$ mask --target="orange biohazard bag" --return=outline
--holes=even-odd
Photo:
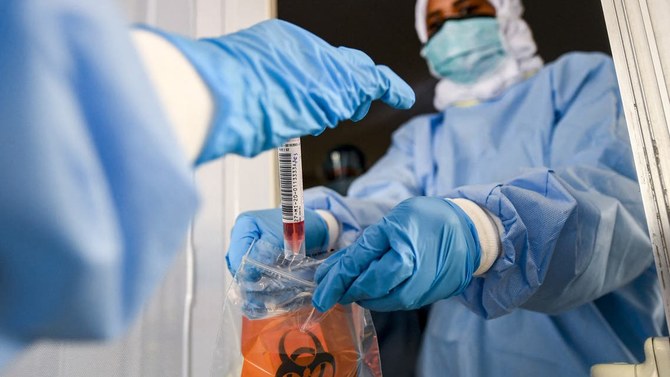
[[[227,377],[382,377],[376,334],[369,312],[357,305],[337,305],[326,313],[320,313],[311,304],[311,296],[314,289],[313,274],[320,263],[327,255],[306,259],[297,265],[283,262],[283,252],[262,241],[256,241],[247,252],[228,292],[224,309],[224,318],[219,337],[211,376]]]

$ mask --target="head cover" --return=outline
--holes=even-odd
[[[536,55],[537,49],[529,27],[521,17],[524,10],[520,0],[490,0],[491,4],[495,7],[507,56],[494,72],[471,84],[460,84],[442,77],[436,88],[434,106],[439,110],[443,110],[447,107],[458,102],[476,100],[480,101],[492,98],[510,86],[522,80],[528,75],[542,67],[543,63],[540,57]],[[417,0],[416,7],[415,26],[421,43],[426,43],[428,39],[426,23],[426,16],[428,0]]]

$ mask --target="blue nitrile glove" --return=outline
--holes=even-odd
[[[311,307],[312,294],[316,285],[313,281],[315,270],[322,261],[326,254],[319,255],[314,258],[308,258],[299,262],[284,260],[282,248],[259,239],[254,241],[253,245],[238,269],[236,269],[234,287],[235,293],[229,296],[229,300],[244,313],[247,318],[256,319],[289,313],[305,307]]]
[[[413,89],[386,66],[377,66],[364,52],[342,47],[336,48],[304,29],[280,20],[270,20],[232,34],[197,41],[155,30],[179,48],[197,69],[213,94],[216,106],[216,113],[203,149],[196,163],[201,163],[229,153],[251,156],[280,145],[291,138],[310,134],[315,135],[345,119],[360,120],[365,116],[373,100],[380,99],[391,106],[404,109],[411,107],[415,100]]]
[[[280,208],[245,212],[238,216],[232,230],[230,245],[226,257],[229,270],[235,274],[245,254],[254,240],[260,239],[269,244],[275,246],[278,254],[283,248],[283,226]],[[324,252],[328,244],[328,228],[326,223],[319,214],[312,210],[305,208],[305,244],[307,253]],[[277,255],[270,255],[269,248],[263,248],[263,252],[268,255],[253,255],[254,259],[269,264],[276,259]]]
[[[230,245],[226,258],[229,270],[235,275],[235,282],[241,302],[236,303],[248,318],[255,319],[289,312],[310,304],[311,296],[314,288],[313,281],[315,270],[319,262],[315,260],[305,261],[297,266],[292,263],[289,269],[282,260],[283,250],[283,227],[280,208],[266,210],[245,212],[238,217],[232,231]],[[325,221],[313,210],[305,209],[305,244],[308,255],[324,252],[328,244],[328,230]],[[305,284],[276,273],[276,271],[282,271],[309,283]],[[245,264],[243,268],[239,268],[248,249],[247,258],[255,262]],[[249,250],[253,242],[255,246]]]
[[[313,297],[313,304],[321,311],[325,311],[337,303],[346,304],[355,302],[374,311],[389,311],[415,309],[461,293],[469,283],[480,261],[480,246],[475,228],[468,216],[456,205],[444,199],[429,197],[417,197],[403,201],[379,222],[367,228],[352,245],[336,253],[320,265],[314,278],[318,284]]]

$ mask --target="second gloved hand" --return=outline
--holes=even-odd
[[[412,88],[387,67],[377,65],[363,52],[342,47],[336,48],[307,31],[284,21],[270,20],[241,31],[216,38],[193,40],[155,30],[179,48],[195,67],[213,94],[216,110],[208,136],[197,163],[201,163],[229,153],[251,156],[280,145],[289,139],[309,134],[316,135],[346,119],[359,120],[365,116],[373,100],[379,99],[393,107],[405,109],[411,107],[415,99]]]
[[[287,269],[280,261],[283,254],[283,226],[280,208],[268,210],[252,211],[241,214],[237,219],[232,231],[230,245],[226,258],[229,270],[235,275],[236,287],[242,300],[238,304],[247,318],[263,318],[274,315],[289,312],[309,303],[313,287],[305,285],[276,273],[279,269],[308,282],[313,281],[314,272],[318,263],[311,261]],[[305,244],[308,255],[324,251],[328,243],[328,229],[326,223],[316,211],[305,209]],[[243,268],[239,268],[248,249],[248,258],[255,263],[247,262]],[[267,270],[258,266],[268,266]],[[254,247],[249,249],[253,242]]]
[[[260,239],[275,247],[278,254],[284,247],[283,234],[283,227],[281,209],[262,210],[245,212],[238,216],[232,230],[230,244],[226,257],[229,270],[235,275],[244,255],[254,241]],[[305,208],[305,244],[307,252],[324,252],[328,244],[328,228],[325,222],[317,212]],[[272,259],[276,259],[277,255],[263,256],[264,262],[270,263]]]
[[[318,268],[315,277],[318,285],[313,298],[313,305],[324,312],[337,303],[345,304],[356,302],[369,309],[377,311],[389,311],[415,309],[461,293],[469,283],[480,261],[480,248],[475,228],[468,216],[456,205],[442,198],[418,197],[403,201],[378,223],[368,227],[353,244],[333,255]]]

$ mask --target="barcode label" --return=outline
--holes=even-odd
[[[292,223],[304,221],[304,206],[300,139],[296,138],[290,140],[282,146],[278,148],[280,192],[281,199],[282,217],[283,222]]]

